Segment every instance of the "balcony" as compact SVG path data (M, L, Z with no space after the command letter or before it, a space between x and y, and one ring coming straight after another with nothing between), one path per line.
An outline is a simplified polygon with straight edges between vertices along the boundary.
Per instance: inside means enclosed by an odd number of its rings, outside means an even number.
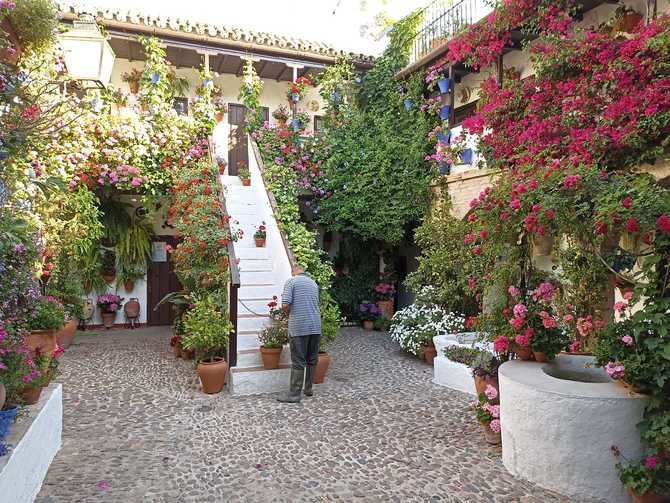
M423 10L423 22L416 35L410 55L409 66L412 66L423 58L442 46L456 34L468 26L480 20L492 11L492 7L488 5L486 0L435 0Z

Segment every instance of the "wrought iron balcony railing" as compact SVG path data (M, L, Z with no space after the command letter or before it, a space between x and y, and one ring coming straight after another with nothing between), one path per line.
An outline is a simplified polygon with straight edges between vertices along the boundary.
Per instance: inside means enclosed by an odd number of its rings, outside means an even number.
M443 45L462 29L480 20L492 10L485 0L435 0L423 10L423 23L416 36L410 56L410 65L419 60L437 48Z

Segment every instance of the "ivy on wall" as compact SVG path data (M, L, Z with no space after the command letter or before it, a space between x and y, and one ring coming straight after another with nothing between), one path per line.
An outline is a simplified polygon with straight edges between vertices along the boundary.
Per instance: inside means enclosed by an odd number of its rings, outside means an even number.
M328 152L324 164L327 181L324 189L329 196L322 200L319 221L334 231L349 231L365 239L376 239L392 243L401 242L407 227L419 220L425 211L429 198L428 188L432 170L423 158L427 149L427 133L432 127L432 120L419 113L417 106L407 112L402 102L408 99L418 104L423 90L422 76L416 75L402 85L393 76L407 64L412 41L421 17L413 14L395 25L390 34L390 44L371 70L362 77L358 77L344 61L323 75L320 82L322 95L328 104L325 136Z

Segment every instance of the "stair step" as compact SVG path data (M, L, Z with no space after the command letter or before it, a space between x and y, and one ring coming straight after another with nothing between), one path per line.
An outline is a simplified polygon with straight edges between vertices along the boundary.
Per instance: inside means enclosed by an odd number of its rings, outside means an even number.
M251 285L243 285L238 290L238 298L243 300L248 299L252 300L255 299L267 299L267 303L274 295L280 296L282 292L282 287L274 284L274 282L270 284L253 286Z
M259 349L247 349L245 350L238 350L237 361L237 366L234 368L244 369L258 367L262 367L263 364L261 354ZM290 350L289 345L285 345L282 351L280 359L280 365L291 365Z
M269 271L240 271L240 280L242 285L258 286L267 285L273 285L275 282L275 278L273 273Z
M240 247L240 253L235 255L242 261L247 260L261 260L270 259L270 255L268 249L265 247L260 248L256 247L252 248Z
M258 313L264 315L269 315L269 309L268 305L269 299L253 300L247 300L241 299L241 302L238 301L238 316L251 314Z
M260 341L258 338L258 331L245 331L247 332L239 331L237 339L237 343L238 355L240 351L251 350L257 350L260 346Z
M238 315L238 332L254 332L258 333L266 326L270 325L270 317L265 317L255 316L245 317L249 315Z
M267 272L273 270L273 263L271 260L265 259L254 260L250 259L240 259L239 264L239 270L247 272Z
M237 366L230 369L228 388L231 394L236 395L246 395L268 393L274 393L287 390L290 376L290 367L282 368L271 370L265 370L261 367L249 369L237 369Z

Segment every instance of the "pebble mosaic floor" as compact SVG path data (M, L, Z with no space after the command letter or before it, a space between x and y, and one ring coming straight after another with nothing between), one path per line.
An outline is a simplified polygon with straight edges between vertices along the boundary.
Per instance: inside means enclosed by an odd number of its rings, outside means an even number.
M36 502L41 503L113 502L117 503L230 502L258 503L273 502L444 502L567 503L571 500L512 477L502 466L499 448L487 446L471 411L472 397L432 384L432 367L402 353L385 334L346 328L329 350L333 359L326 383L315 387L315 397L297 405L279 404L272 395L234 397L224 394L209 396L200 393L192 362L174 358L169 343L170 331L166 328L80 332L62 359L60 380L64 386L64 426L62 448L52 465Z

